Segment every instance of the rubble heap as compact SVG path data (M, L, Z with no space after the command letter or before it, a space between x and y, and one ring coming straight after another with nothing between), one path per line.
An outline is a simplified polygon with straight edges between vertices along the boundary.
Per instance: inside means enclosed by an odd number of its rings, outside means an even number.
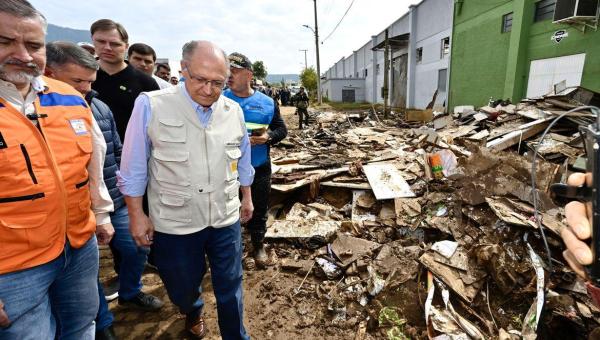
M585 104L597 104L599 95L578 87L560 94L513 104L500 101L476 110L472 107L457 107L453 115L421 115L432 119L428 122L408 122L401 113L384 120L377 112L313 112L313 122L308 130L292 131L286 141L272 151L273 175L273 194L267 234L275 261L281 270L295 272L304 279L299 287L289 287L290 304L298 312L296 327L339 327L356 329L356 339L384 338L393 339L420 338L458 339L477 338L584 338L598 326L600 310L588 299L583 282L564 264L559 233L564 224L563 203L551 196L549 188L552 183L564 181L569 172L585 170L585 157L578 125L592 123L592 112L584 111L570 115L553 127L541 145L539 138L552 119L569 109ZM534 188L531 181L531 162L534 148L538 148L537 179ZM314 312L307 312L306 299L317 301L325 318L316 318ZM549 261L538 224L544 226L552 254ZM534 218L533 196L537 192L540 222Z

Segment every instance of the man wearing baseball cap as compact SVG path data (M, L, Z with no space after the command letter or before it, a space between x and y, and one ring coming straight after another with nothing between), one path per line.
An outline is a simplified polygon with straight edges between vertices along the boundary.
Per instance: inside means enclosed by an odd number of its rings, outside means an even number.
M251 187L253 204L255 209L252 218L247 225L252 240L255 261L260 266L266 265L268 260L263 241L266 230L267 212L271 186L271 177L270 146L279 142L287 136L287 129L285 123L281 117L278 105L272 98L252 88L251 84L253 76L252 63L247 57L239 53L233 53L229 55L230 67L230 75L227 83L229 88L222 94L238 103L243 111L247 130L250 135L251 151L251 163L255 170L255 176Z

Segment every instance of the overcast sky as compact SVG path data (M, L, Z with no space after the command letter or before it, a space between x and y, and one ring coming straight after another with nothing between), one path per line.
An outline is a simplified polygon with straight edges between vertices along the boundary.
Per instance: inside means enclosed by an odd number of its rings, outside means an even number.
M101 18L110 18L123 24L129 33L130 43L141 42L149 44L156 50L159 57L166 57L179 62L182 43L196 38L215 42L228 53L236 51L246 54L252 61L263 60L269 74L299 73L304 65L304 53L298 49L308 49L308 65L316 65L314 37L313 32L301 26L305 24L314 27L313 0L155 0L30 0L47 18L50 23L61 26L87 30L92 22ZM367 42L371 36L380 32L404 14L410 5L420 0L354 0L352 7L333 35L320 45L321 73L325 71L343 56L347 56ZM320 38L321 42L332 30L353 0L317 0Z

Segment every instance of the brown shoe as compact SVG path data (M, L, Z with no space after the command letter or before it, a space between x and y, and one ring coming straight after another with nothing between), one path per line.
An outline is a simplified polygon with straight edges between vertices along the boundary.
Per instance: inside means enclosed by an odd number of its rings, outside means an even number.
M199 316L195 317L186 316L185 328L194 338L199 339L203 339L206 334L206 332L204 320L202 316L198 315Z

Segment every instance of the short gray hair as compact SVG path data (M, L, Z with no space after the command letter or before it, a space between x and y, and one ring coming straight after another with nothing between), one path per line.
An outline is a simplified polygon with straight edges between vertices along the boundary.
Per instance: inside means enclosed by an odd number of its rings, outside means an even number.
M197 40L193 40L184 44L182 50L182 59L185 61L190 61L190 58L193 53L196 49L201 41ZM224 61L225 61L225 65L227 72L226 77L230 76L229 75L230 66L228 56L226 52L224 50L217 46L213 44L214 48L221 52L222 53Z
M70 42L59 41L48 43L46 47L47 66L51 68L56 67L61 67L67 64L72 63L91 70L98 70L99 64L91 53L79 46Z
M46 34L47 28L47 21L43 14L36 9L26 0L2 0L0 3L0 13L6 13L13 16L20 18L34 18L39 19L42 24L42 28Z

